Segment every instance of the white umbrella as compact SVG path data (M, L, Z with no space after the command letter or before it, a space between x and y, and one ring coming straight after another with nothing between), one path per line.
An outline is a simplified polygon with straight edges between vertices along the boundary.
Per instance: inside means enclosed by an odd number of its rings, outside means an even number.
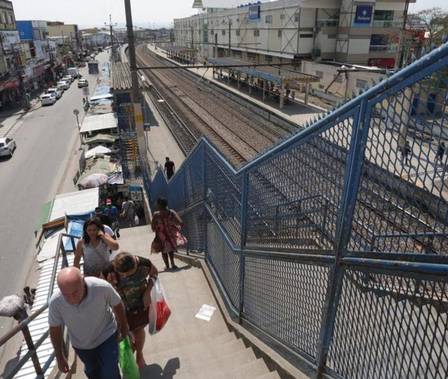
M79 184L80 185L84 188L95 188L107 183L108 181L108 176L105 174L100 173L96 173L87 176L80 181Z
M86 159L89 158L97 156L95 155L104 154L109 154L111 153L111 149L101 145L98 146L89 150L85 153L85 157Z

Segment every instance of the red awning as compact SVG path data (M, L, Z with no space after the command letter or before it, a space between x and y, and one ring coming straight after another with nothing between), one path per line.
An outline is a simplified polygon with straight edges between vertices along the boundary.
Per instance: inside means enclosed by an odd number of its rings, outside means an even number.
M8 80L0 83L0 91L7 90L5 89L19 88L19 84L20 84L18 79L10 79Z

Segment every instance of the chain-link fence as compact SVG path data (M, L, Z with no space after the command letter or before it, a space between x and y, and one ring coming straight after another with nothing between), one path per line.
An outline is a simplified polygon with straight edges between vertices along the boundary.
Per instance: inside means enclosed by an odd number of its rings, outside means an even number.
M168 184L161 170L152 181L151 196L167 195L171 207L179 211L186 223L185 231L190 241L190 249L205 252L205 258L231 311L243 324L276 341L322 375L340 378L448 378L448 301L447 297L448 265L448 201L446 147L448 140L448 45L445 45L329 113L237 171L204 138Z

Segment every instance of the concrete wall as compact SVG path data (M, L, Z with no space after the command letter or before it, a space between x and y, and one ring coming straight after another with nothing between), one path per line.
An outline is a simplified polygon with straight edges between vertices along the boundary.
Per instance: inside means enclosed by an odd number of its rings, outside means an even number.
M338 71L342 66L315 62L311 61L302 61L302 66L301 70L305 73L317 76L321 79L319 83L311 83L312 88L318 94L325 91L328 87L328 93L335 96L340 99L345 99L346 93L348 98L356 95L360 89L367 88L386 76L382 73L365 71L357 72L347 72L347 79L344 73L338 75Z

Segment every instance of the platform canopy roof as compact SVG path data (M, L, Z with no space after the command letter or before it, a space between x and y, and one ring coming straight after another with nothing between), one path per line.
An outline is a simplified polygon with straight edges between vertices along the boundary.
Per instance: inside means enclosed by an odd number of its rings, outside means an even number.
M177 53L181 54L191 52L197 52L197 50L190 47L184 46L180 46L168 45L170 46L166 46L165 49L166 50L171 53Z
M240 67L222 68L225 70L230 70L244 73L248 75L262 79L279 85L284 84L289 84L292 88L295 84L304 83L317 82L320 80L318 77L304 73L300 71L296 70L294 66L264 66L250 67L251 63L235 59L223 57L224 58L212 58L208 59L209 63L219 66L234 65L249 65Z

